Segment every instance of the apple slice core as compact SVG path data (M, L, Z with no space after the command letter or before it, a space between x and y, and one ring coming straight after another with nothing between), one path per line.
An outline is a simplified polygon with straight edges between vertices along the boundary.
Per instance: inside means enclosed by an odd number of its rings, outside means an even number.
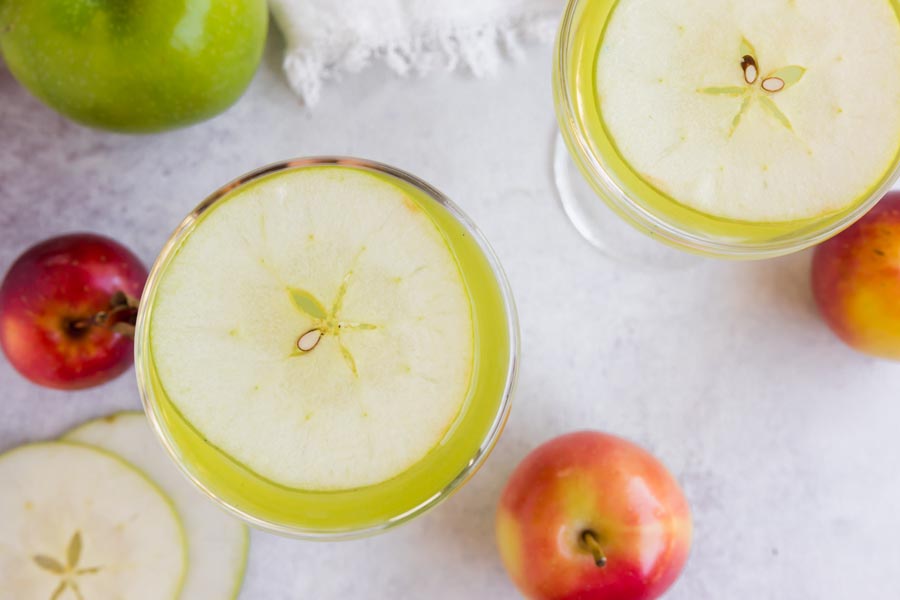
M677 0L618 0L598 46L595 89L602 120L620 155L643 180L675 201L709 215L747 222L783 222L820 217L856 205L875 192L897 165L900 147L900 20L895 3L890 0Z
M98 449L67 443L44 443L20 447L0 456L0 541L0 597L13 599L82 598L88 599L175 600L179 597L186 561L182 527L169 499L141 473L121 459Z
M150 348L159 381L171 403L208 442L256 474L279 485L302 490L340 490L376 484L397 475L421 460L447 433L465 401L473 369L474 335L470 301L455 258L442 234L414 194L389 178L354 167L321 166L293 169L263 178L222 198L199 219L162 271L149 322Z

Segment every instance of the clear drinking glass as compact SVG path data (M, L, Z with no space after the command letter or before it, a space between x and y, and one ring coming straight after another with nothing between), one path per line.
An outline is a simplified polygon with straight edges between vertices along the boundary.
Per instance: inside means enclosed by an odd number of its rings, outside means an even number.
M152 269L140 304L135 345L137 378L144 407L154 431L175 463L200 490L232 513L258 528L298 538L317 540L347 539L373 534L409 520L446 499L479 469L496 443L507 420L516 379L519 343L518 324L512 294L501 266L486 240L469 218L443 194L425 182L399 169L366 160L340 157L319 157L290 160L266 166L232 181L209 196L181 223L164 247ZM184 419L168 399L156 373L149 335L160 280L181 244L192 234L201 216L234 191L257 180L291 170L329 165L351 167L388 177L409 189L422 193L434 204L429 210L443 220L439 227L454 232L466 245L453 248L469 293L475 330L475 365L467 398L457 418L438 446L411 468L386 482L356 489L332 491L305 491L272 485L220 452Z

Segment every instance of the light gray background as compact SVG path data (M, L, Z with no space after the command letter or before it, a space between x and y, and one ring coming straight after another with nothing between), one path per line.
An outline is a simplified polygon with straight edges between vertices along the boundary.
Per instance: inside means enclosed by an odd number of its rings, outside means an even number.
M128 244L149 264L180 219L211 190L247 170L286 157L335 153L369 157L405 168L443 189L478 222L505 265L518 302L523 338L520 382L508 428L487 465L463 490L431 513L393 532L364 541L328 544L302 543L255 532L242 600L361 598L500 599L517 597L501 566L493 539L494 508L503 483L517 462L538 443L573 429L598 428L632 438L656 453L681 481L695 512L696 540L686 573L667 598L674 600L900 598L900 367L848 351L819 321L808 287L809 253L752 265L708 261L687 272L640 272L602 258L575 233L555 198L550 168L554 123L550 86L550 47L536 48L493 80L477 81L454 74L407 82L377 69L329 87L314 113L299 107L278 69L279 42L274 35L264 63L247 95L226 114L192 129L136 138L93 131L71 124L35 101L0 66L0 272L27 246L50 235L76 230L99 231ZM42 389L25 382L0 358L0 451L29 440L52 438L88 418L140 405L132 372L101 388L70 394Z

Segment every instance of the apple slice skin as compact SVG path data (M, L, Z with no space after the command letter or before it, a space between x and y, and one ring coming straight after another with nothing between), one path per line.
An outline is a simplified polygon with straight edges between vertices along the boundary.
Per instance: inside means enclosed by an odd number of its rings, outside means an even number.
M61 439L65 441L92 446L114 453L143 471L170 496L183 520L186 532L189 564L182 593L185 598L201 598L208 600L236 598L239 594L246 566L249 543L249 535L247 527L221 510L205 498L181 475L160 446L148 424L144 413L136 411L123 411L85 423L67 432Z
M512 580L527 597L542 600L646 600L657 598L677 579L687 560L692 536L692 524L689 507L676 481L653 456L630 442L600 432L584 431L561 436L537 448L514 471L501 497L497 515L496 533L502 559ZM594 531L606 558L605 566L599 567L581 539L582 532Z
M848 229L817 247L812 261L812 288L814 297L823 318L832 330L848 345L862 352L879 357L900 361L900 192L892 192L859 221Z
M180 519L170 499L144 474L114 454L92 447L64 442L42 442L19 446L0 455L0 480L13 484L0 490L0 535L5 542L0 547L0 577L5 589L15 591L15 600L42 600L53 597L124 598L131 600L177 600L180 596L187 564L186 542ZM77 594L67 580L74 580L78 590Z

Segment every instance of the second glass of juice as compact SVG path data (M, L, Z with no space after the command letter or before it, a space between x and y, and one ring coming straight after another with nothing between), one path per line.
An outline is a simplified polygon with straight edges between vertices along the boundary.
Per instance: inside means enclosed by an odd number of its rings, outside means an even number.
M587 238L603 235L594 205L602 199L622 219L665 243L699 254L733 258L763 258L789 253L818 243L850 225L879 200L900 174L900 2L893 0L570 0L560 28L554 66L554 90L561 133L575 162L596 193L590 197L563 193L564 206Z
M217 502L252 524L274 532L311 539L338 539L370 534L408 520L446 498L478 469L498 438L507 417L516 374L518 335L512 295L497 259L473 224L445 197L423 181L386 165L350 158L298 159L266 167L228 184L204 201L178 228L155 263L142 298L136 340L137 374L146 412L169 453L190 479Z

